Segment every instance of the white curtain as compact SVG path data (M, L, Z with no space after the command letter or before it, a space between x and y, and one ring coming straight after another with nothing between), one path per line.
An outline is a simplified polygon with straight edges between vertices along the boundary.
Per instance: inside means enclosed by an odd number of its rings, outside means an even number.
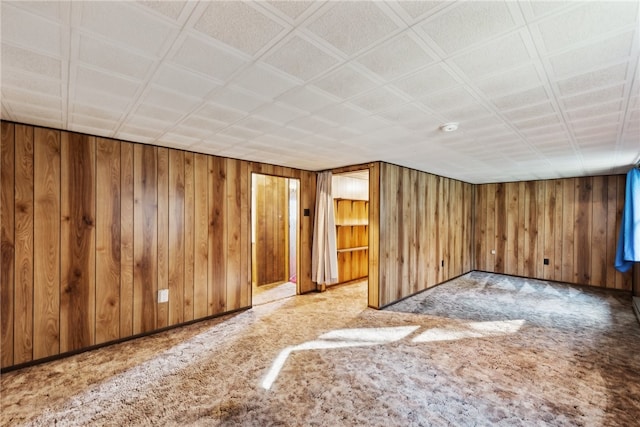
M320 172L317 177L317 183L316 204L312 254L312 281L321 287L338 282L337 250L336 241L336 234L333 199L331 190L332 176L332 172Z

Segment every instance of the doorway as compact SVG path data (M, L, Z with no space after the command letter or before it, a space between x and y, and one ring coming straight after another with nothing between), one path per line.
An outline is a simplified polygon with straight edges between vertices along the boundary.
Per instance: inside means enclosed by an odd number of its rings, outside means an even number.
M252 305L259 305L293 296L299 293L297 281L297 274L299 266L298 252L299 208L299 196L300 180L252 173L252 203L251 207L252 233Z

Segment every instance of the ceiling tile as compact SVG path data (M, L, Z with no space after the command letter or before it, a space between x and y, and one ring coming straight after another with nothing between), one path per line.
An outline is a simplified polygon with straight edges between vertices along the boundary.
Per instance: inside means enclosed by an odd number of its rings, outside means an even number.
M555 114L551 114L553 115L544 116L531 119L514 122L515 127L521 130L547 126L547 125L561 123L560 118Z
M222 42L250 55L254 55L265 46L271 43L285 28L280 24L267 16L249 3L237 1L215 1L210 3L195 25L196 29Z
M460 2L420 26L439 46L446 53L451 54L459 50L486 40L486 39L514 28L515 22L505 2L499 1L475 1L473 2Z
M338 105L333 105L328 108L316 112L316 115L333 123L341 125L354 121L362 119L368 115L368 113L348 105L342 104L336 104Z
M304 110L308 112L313 112L321 109L335 103L331 98L322 94L321 92L310 87L300 87L302 88L295 89L285 94L279 98L280 102L293 106L296 108Z
M584 3L580 6L547 19L538 25L548 52L552 52L591 39L611 31L616 31L626 27L637 25L638 7L638 2L593 1Z
M282 125L298 117L309 114L307 112L293 108L277 103L270 103L253 112L253 117L264 118Z
M178 19L185 6L187 3L187 1L179 1L175 0L169 1L148 1L140 0L136 4L146 7L174 20L174 21Z
M221 81L225 81L246 62L239 57L212 45L190 36L184 39L181 45L172 58L175 63Z
M411 18L416 19L422 17L424 17L428 14L432 13L440 7L445 3L441 1L429 1L421 0L419 1L400 1L396 3L402 7L402 8Z
M553 106L550 102L543 102L543 103L536 105L524 107L502 113L508 119L515 121L528 119L545 115L556 112Z
M118 73L123 75L140 79L144 78L153 64L152 60L141 55L135 52L126 50L109 43L97 39L85 34L81 34L78 58L81 62L101 68L107 71Z
M399 29L398 25L377 6L376 2L330 2L322 15L308 26L309 30L341 51L347 54L353 54L369 46ZM350 31L354 24L357 23L357 31Z
M491 100L499 109L506 110L520 108L528 105L541 103L547 101L549 99L544 87L539 87L531 89Z
M283 71L304 81L307 81L318 75L323 73L339 62L336 58L328 54L310 42L300 37L294 35L282 44L277 46L274 50L262 58L263 61Z
M3 68L1 73L2 79L2 87L8 87L21 88L28 91L41 93L41 94L60 97L62 96L60 80L41 78L37 76L24 73L13 68Z
M394 82L391 84L409 95L418 98L430 93L449 88L461 84L440 64L435 65L400 80Z
M558 87L562 96L570 95L600 87L609 86L625 82L627 71L627 62L610 67L572 77L558 82Z
M110 74L105 73L79 65L76 71L76 87L96 88L99 91L103 91L118 96L125 97L129 97L136 93L140 87L140 81L125 78Z
M497 40L488 43L453 59L453 62L464 72L469 76L476 78L489 74L514 68L530 60L530 55L519 33L512 33L507 36Z
M350 100L350 102L372 113L378 112L379 111L406 103L407 101L386 88L382 87Z
M313 83L317 87L340 98L346 99L363 92L376 86L378 84L366 76L355 68L349 65L345 65L318 81Z
M171 65L165 63L161 65L154 75L153 82L156 86L161 86L167 89L187 95L196 97L200 97L207 94L215 88L219 87L220 82L209 78L205 78L181 68Z
M75 88L74 95L71 99L72 102L76 102L87 105L98 105L104 109L120 111L128 111L129 107L133 104L133 99L129 97L116 96L110 93L95 89L96 88L90 87L79 86Z
M246 113L242 111L231 108L224 106L212 104L206 104L194 112L194 115L227 123L231 123L235 122L244 117Z
M19 7L46 18L51 19L56 21L61 19L63 15L63 10L66 5L65 2L43 1L3 1L2 3L6 5L11 5Z
M94 117L109 121L117 121L122 116L122 112L119 111L109 110L91 105L86 105L75 102L71 110L71 113Z
M245 112L250 112L263 105L267 102L264 98L233 88L228 87L224 87L214 92L215 93L209 98L211 102L226 107Z
M221 121L216 120L210 117L202 117L194 115L191 115L182 121L181 125L195 129L201 129L204 133L209 134L216 132L228 126L228 123Z
M177 28L161 20L126 2L83 2L78 4L82 7L81 28L87 31L101 35L121 44L154 56L160 54L163 47L170 35L174 35Z
M185 96L173 91L168 91L163 88L152 85L150 85L142 98L143 102L146 104L150 104L161 107L168 110L175 110L184 114L185 113L193 109L202 101L198 98Z
M563 104L569 109L571 109L611 101L621 98L623 94L624 85L618 85L608 88L594 91L566 98L563 99Z
M171 110L148 104L143 104L138 106L135 112L135 114L158 120L172 124L179 120L184 113L175 110Z
M236 123L239 126L258 132L262 133L267 132L272 129L278 126L278 124L253 116L244 118Z
M379 47L358 58L358 62L362 64L385 79L390 80L430 64L434 61L414 39L408 34L402 34Z
M275 7L287 16L293 20L295 20L299 17L311 6L316 3L313 1L267 1L268 4Z
M509 71L505 73L501 73L482 80L475 83L475 86L485 93L488 97L495 97L515 92L521 92L523 89L536 87L541 85L541 79L535 66L531 63L524 66Z
M631 49L633 41L634 32L627 32L596 42L584 47L577 48L549 58L551 64L555 75L559 77L583 73L596 67L601 67L615 61L617 62L628 58L631 53Z
M60 79L62 75L62 62L61 60L3 43L1 47L2 70L9 67L41 75L42 76L56 79Z
M588 106L586 107L580 106L580 108L568 111L567 116L572 120L577 120L589 117L603 115L617 111L621 111L622 105L621 100L616 100L611 102L596 104L592 106Z
M469 92L468 88L462 86L432 94L422 99L422 103L427 106L432 110L436 112L450 110L459 107L478 103L477 99Z
M59 25L51 21L7 4L2 9L1 19L2 41L6 43L11 43L28 49L42 52L52 56L62 56L61 41L61 30Z
M231 81L231 85L236 85L259 95L265 98L273 99L287 91L299 85L292 79L261 64L256 64L244 70Z

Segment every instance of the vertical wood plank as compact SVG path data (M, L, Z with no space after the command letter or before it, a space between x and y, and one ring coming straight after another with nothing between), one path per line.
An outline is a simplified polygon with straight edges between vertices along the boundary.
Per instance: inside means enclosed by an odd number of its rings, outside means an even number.
M369 217L368 244L369 248L368 283L368 307L378 308L380 306L379 295L379 258L380 254L379 251L380 241L379 232L380 210L380 184L379 173L380 167L378 162L369 167Z
M299 214L300 220L300 249L299 253L300 267L300 271L298 271L298 286L301 293L309 292L316 289L316 287L311 278L311 263L312 257L311 253L313 232L313 225L315 214L316 182L316 174L312 172L302 172L300 176L301 181ZM301 215L305 208L309 210L309 216Z
M591 271L590 267L591 255L592 213L592 177L575 178L575 210L574 235L575 239L574 258L574 283L591 284Z
M242 275L241 264L241 241L243 237L241 233L243 218L241 218L241 174L240 161L232 159L226 159L227 176L226 183L226 216L227 220L226 225L227 242L226 251L226 310L233 310L241 308L241 288L243 285L241 279ZM285 178L279 178L283 183Z
M556 259L555 248L555 238L554 234L556 214L556 202L555 185L554 181L548 180L541 183L544 187L545 200L544 205L544 228L545 232L543 234L544 239L543 244L543 278L549 280L554 280L554 275ZM549 264L544 266L544 258L549 259Z
M169 290L168 325L174 325L184 322L185 274L185 235L186 231L185 222L185 157L183 151L171 149L169 153L169 191L168 200L169 204L168 231L169 240L168 245L168 286Z
M152 146L136 144L134 148L134 287L133 314L133 334L138 334L151 331L156 328L157 305L156 303L158 270L157 265L158 250L157 239L158 226L157 213L157 148Z
M15 276L14 335L14 363L19 364L33 360L34 309L33 302L34 290L34 158L34 134L33 127L25 125L15 125L15 213L14 217L15 225L15 257L14 272Z
M487 236L486 271L491 272L496 272L496 239L495 235L496 219L496 207L495 203L496 199L496 184L487 184L487 215L486 217L487 221L486 230Z
M33 311L34 318L33 343L33 358L38 359L60 353L60 239L61 235L60 218L60 181L61 177L60 132L35 128L34 133L34 223L33 238L38 244L34 247L33 260Z
M506 242L507 238L506 215L506 203L505 184L499 182L496 186L496 198L495 202L496 206L496 228L495 232L496 246L496 256L495 271L499 273L505 273L505 263L507 256L507 251Z
M570 283L574 281L574 224L575 218L574 214L575 198L575 179L567 179L562 181L563 189L563 212L562 263L562 281Z
M251 306L251 265L250 261L251 253L251 229L250 220L251 216L250 211L251 202L250 197L250 183L249 176L250 174L247 162L239 162L239 175L240 179L238 192L237 196L240 200L240 213L239 217L240 225L240 252L239 256L240 260L240 307L247 307ZM300 217L298 214L297 224L300 224ZM298 195L300 190L300 182L298 182ZM296 274L299 274L298 269L296 265ZM299 235L298 238L298 243L296 247L299 248ZM300 256L298 248L296 256ZM299 207L299 199L297 205Z
M476 194L475 213L475 234L476 250L474 259L475 263L474 269L482 271L486 271L487 257L488 250L487 247L487 233L486 229L487 223L487 185L478 185L473 187Z
M617 184L618 177L614 176L609 176L607 182L607 197L606 214L607 218L606 231L607 238L606 253L606 265L607 269L606 274L606 288L616 288L616 281L617 271L615 268L615 259L619 229L617 227L616 214L617 216L617 199L618 195Z
M506 238L507 254L505 266L505 270L508 274L517 275L518 271L518 225L519 221L518 202L518 193L519 183L507 183L505 186L505 194L507 202L507 229Z
M525 182L519 182L517 185L517 209L518 213L517 236L517 275L521 276L525 276L525 255L524 251L526 235L525 230Z
M62 185L61 222L61 273L60 296L60 351L64 352L81 349L95 344L95 312L96 300L95 277L95 220L96 216L95 169L96 155L95 138L75 133L62 132L62 170L61 181Z
M563 246L563 187L562 180L558 179L552 181L554 187L555 197L555 214L553 234L554 246L554 251L555 257L553 261L554 271L553 280L558 281L562 281L562 268ZM549 231L546 231L546 235L549 236Z
M120 316L121 238L121 211L120 207L121 199L121 172L120 165L121 161L120 142L102 138L96 138L96 198L97 202L96 211L96 284L96 306L95 339L96 344L102 343L118 339L120 335Z
M417 194L415 211L417 224L416 239L418 247L418 253L416 269L417 269L417 284L419 289L425 289L428 285L427 273L429 268L429 239L427 233L428 231L425 208L427 204L428 197L427 178L427 174L423 173L418 173L417 182Z
M169 150L164 147L157 147L157 256L157 290L169 288L169 190ZM158 328L169 326L169 302L157 303L156 326ZM172 292L169 290L169 299L172 299Z
M208 189L209 175L208 156L201 154L195 154L194 159L194 203L195 215L194 222L195 235L194 286L194 318L201 318L208 315L208 298L209 232L209 194Z
M184 155L184 296L183 305L184 321L189 321L194 319L194 285L195 263L195 187L194 179L195 173L195 158L193 153L185 152Z
M617 199L616 222L616 230L620 230L622 218L622 213L624 208L626 188L626 175L619 175L617 181ZM631 276L629 273L623 274L617 271L616 276L616 289L628 290L632 290Z
M120 339L133 335L134 295L134 147L132 143L120 142L121 161L120 165L121 171L120 181L121 187L121 211L120 222L121 226L120 241Z
M2 332L0 342L0 367L4 368L14 364L14 308L15 298L14 289L15 238L14 234L15 220L15 167L16 163L14 137L14 127L13 123L1 122L0 160L0 247L1 251L0 268L0 299L2 303L0 310L0 328Z
M598 176L592 178L593 189L592 194L593 217L592 224L591 257L590 261L588 265L591 269L591 284L597 286L606 287L606 256L607 244L606 240L607 220L608 177L604 176Z
M226 250L227 246L226 223L226 166L225 159L211 156L209 160L209 243L208 299L208 314L212 315L226 311Z

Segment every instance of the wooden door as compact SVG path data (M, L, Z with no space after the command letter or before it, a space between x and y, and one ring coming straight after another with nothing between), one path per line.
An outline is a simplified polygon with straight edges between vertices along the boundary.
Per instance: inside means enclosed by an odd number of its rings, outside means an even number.
M255 193L255 247L254 268L256 285L259 286L288 280L288 187L286 178L255 174Z

